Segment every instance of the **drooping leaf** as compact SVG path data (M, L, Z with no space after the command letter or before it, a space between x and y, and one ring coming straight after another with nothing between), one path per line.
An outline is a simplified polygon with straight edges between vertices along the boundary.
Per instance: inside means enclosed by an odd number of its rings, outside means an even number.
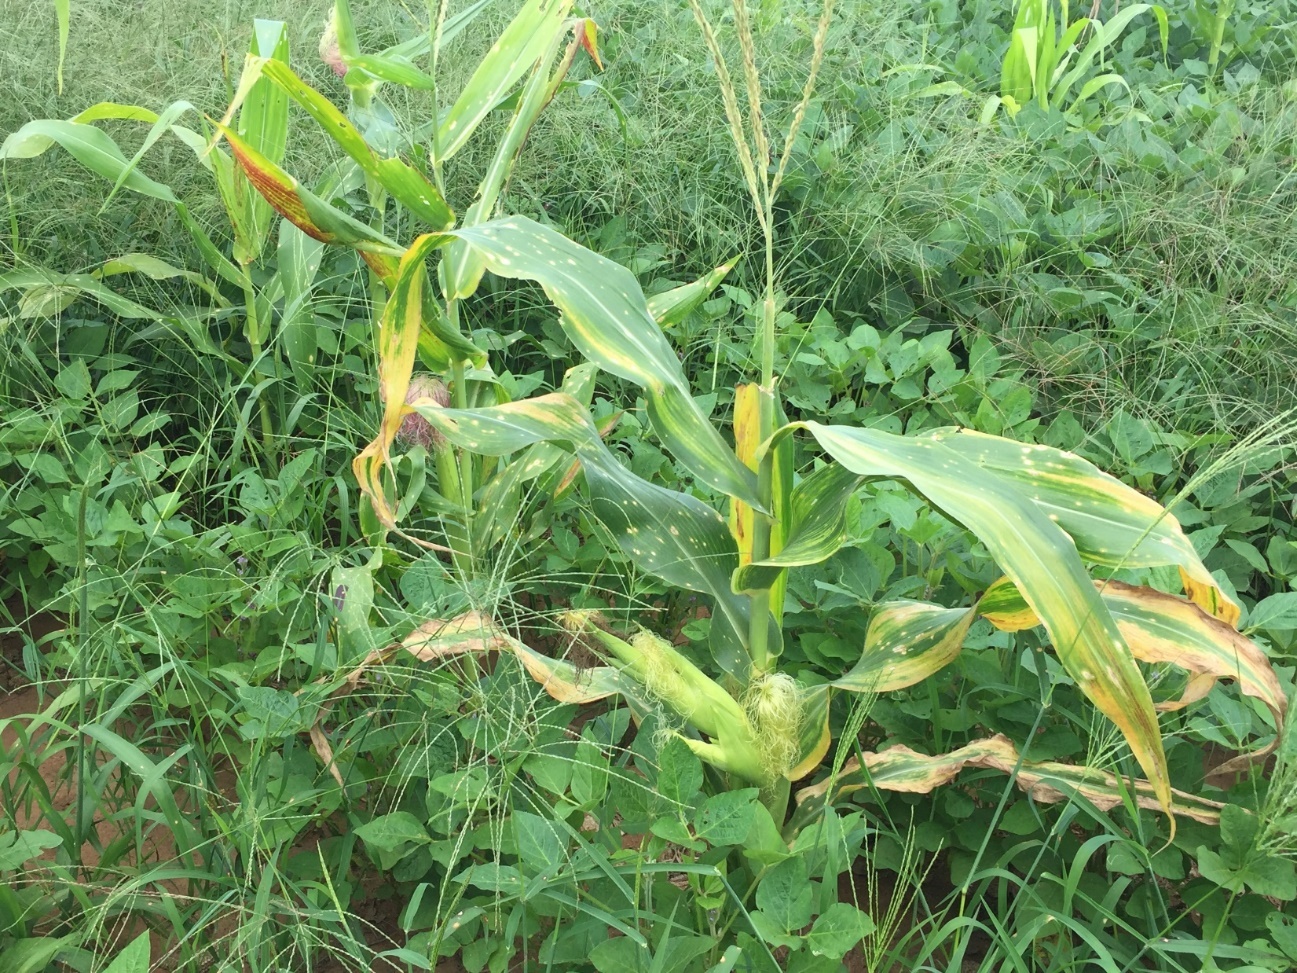
M925 755L902 745L864 755L864 765L855 757L849 758L838 775L797 793L798 808L789 827L795 831L813 819L826 804L834 804L854 792L867 788L910 793L927 793L954 780L965 769L983 768L1014 775L1016 784L1038 802L1055 803L1079 795L1105 812L1122 805L1128 795L1141 807L1155 810L1166 806L1151 784L1144 780L1124 781L1105 771L1054 762L1023 761L1013 743L1003 734L969 744L948 754ZM1210 824L1217 822L1223 804L1173 789L1173 810L1179 815Z
M476 411L413 406L456 446L487 455L510 455L538 442L559 442L574 451L584 467L596 514L636 565L678 586L710 595L713 599L712 648L719 665L742 681L746 679L748 626L746 601L731 592L729 580L738 556L723 519L714 510L692 496L667 490L642 480L622 466L604 444L584 408L569 395L557 393ZM769 635L777 646L780 633L773 626Z
M1097 708L1121 730L1165 808L1170 811L1170 785L1157 719L1150 693L1114 621L1093 586L1068 535L1028 499L1027 493L1010 480L967 459L934 435L903 437L876 430L811 423L802 424L834 459L860 476L899 478L978 537L1017 586L1047 628L1061 662Z
M870 622L861 659L848 673L833 682L834 687L855 692L881 693L893 691L916 684L941 670L961 652L967 632L977 614L975 608L952 609L916 601L899 601L880 605Z
M426 277L425 262L429 253L447 240L444 236L429 234L422 237L403 254L381 319L379 341L379 377L384 406L384 415L378 436L353 460L353 470L362 491L370 498L379 521L389 528L395 527L396 512L387 501L381 479L383 471L390 466L390 449L406 411L406 399L426 312L434 315L433 321L441 320L434 303L423 301L423 284ZM461 336L456 336L473 351L478 351ZM440 338L442 329L434 328ZM447 327L443 330L448 334L454 333Z
M1007 479L1071 537L1083 559L1108 567L1138 568L1173 564L1181 570L1189 596L1208 612L1232 625L1238 622L1239 609L1213 579L1177 522L1162 506L1072 453L1040 445L1029 445L966 430L935 432L932 438L983 469Z
M456 235L482 254L489 270L500 276L537 281L561 312L561 325L583 356L608 372L635 382L645 390L650 421L665 446L697 477L718 490L761 510L753 472L741 463L695 403L678 358L651 317L638 282L627 269L571 241L554 230L526 218L511 217L456 231Z
M163 320L163 316L156 311L120 295L89 274L63 274L37 267L23 267L0 274L0 292L11 289L20 289L34 296L23 305L32 311L55 313L65 308L77 297L88 297L107 308L120 317L130 319Z
M0 147L0 160L35 158L57 143L88 169L113 182L121 181L121 185L143 195L173 203L179 201L169 187L146 176L131 165L118 146L107 134L90 124L52 119L31 121L9 135Z
M359 250L363 258L385 279L390 279L397 271L397 260L406 250L365 224L349 216L313 194L277 165L258 153L227 126L215 122L217 128L230 144L235 159L247 176L248 180L279 214L290 221L309 236L322 242L352 246Z
M1098 590L1135 658L1148 664L1170 664L1190 672L1190 680L1182 697L1158 704L1158 710L1178 710L1206 696L1218 679L1234 679L1243 694L1260 700L1271 713L1277 732L1272 744L1222 764L1222 773L1242 768L1271 753L1282 737L1287 700L1273 667L1260 647L1223 621L1210 615L1193 602L1149 588L1112 581L1096 583ZM1009 579L1002 579L985 592L977 611L1002 630L1015 631L1039 625L1039 620Z

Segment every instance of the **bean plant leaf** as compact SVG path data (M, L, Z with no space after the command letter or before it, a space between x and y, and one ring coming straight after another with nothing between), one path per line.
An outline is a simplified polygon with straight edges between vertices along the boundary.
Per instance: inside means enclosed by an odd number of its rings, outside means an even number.
M734 454L696 404L676 354L652 318L637 280L628 269L571 241L553 229L522 217L511 217L456 231L456 235L482 254L489 270L502 277L537 281L561 312L560 324L584 357L606 371L640 385L645 390L650 421L661 440L692 473L710 486L763 511L757 496L755 475Z
M1213 579L1175 518L1159 504L1072 453L1042 445L1028 445L967 430L943 430L932 434L932 438L981 468L1009 480L1072 539L1083 559L1107 567L1139 568L1173 564L1180 569L1188 595L1206 611L1232 625L1238 622L1239 608Z
M151 963L150 933L146 931L141 933L120 951L109 965L103 969L102 973L148 973Z
M789 826L794 831L806 825L827 803L834 804L853 793L868 788L909 793L927 793L954 780L962 770L980 768L1012 775L1019 787L1039 802L1054 803L1080 796L1104 812L1123 805L1128 798L1144 809L1165 809L1166 803L1149 782L1143 780L1127 781L1101 770L1055 762L1036 762L1023 760L1013 743L1003 734L974 742L947 754L925 755L902 745L863 755L863 761L851 756L838 774L796 793L798 807ZM1209 824L1217 823L1223 804L1174 789L1172 807L1176 814Z
M807 945L814 955L840 959L866 936L874 931L875 925L871 918L852 903L839 901L832 904L818 917L806 937Z
M1100 711L1121 729L1165 809L1170 810L1170 784L1157 719L1150 693L1114 621L1093 586L1068 535L1028 499L1029 494L1011 480L979 466L934 436L903 437L875 430L808 422L803 425L835 460L861 476L899 478L978 537L1017 586L1048 630L1061 662Z

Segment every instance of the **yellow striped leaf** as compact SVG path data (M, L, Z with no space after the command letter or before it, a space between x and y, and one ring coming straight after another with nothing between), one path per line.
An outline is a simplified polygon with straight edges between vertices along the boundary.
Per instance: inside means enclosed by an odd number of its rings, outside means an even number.
M1171 664L1190 673L1189 683L1179 698L1157 704L1162 711L1178 710L1205 696L1218 679L1234 679L1244 695L1260 700L1270 712L1276 727L1275 741L1224 765L1224 772L1240 769L1273 751L1282 735L1287 701L1272 665L1259 647L1227 623L1210 615L1190 601L1149 588L1110 581L1095 582L1100 594L1135 658L1149 664ZM977 610L1001 630L1016 631L1040 624L1014 584L1005 577L986 591Z
M483 654L494 651L508 651L513 653L536 682L558 702L571 704L586 704L617 694L629 694L633 699L640 695L639 686L612 667L602 666L582 668L564 660L551 659L536 652L502 630L490 619L476 612L470 612L449 620L430 620L422 623L400 644L404 650L424 662L432 662L464 654Z
M382 483L382 472L390 467L390 449L407 409L405 401L425 319L425 307L436 307L423 301L423 283L426 276L424 264L429 253L448 238L431 234L420 238L402 257L380 323L379 348L379 378L385 412L378 435L353 461L353 470L362 492L370 498L376 515L385 527L395 528L396 512L386 499Z
M262 155L224 124L215 123L218 130L229 143L235 159L253 186L277 212L311 237L326 243L349 245L360 251L362 257L385 279L389 279L396 273L397 263L405 249L362 222L354 219L313 194L276 164Z
M933 438L972 463L1007 479L1071 537L1084 560L1108 567L1136 568L1175 564L1180 570L1189 596L1208 612L1234 626L1239 619L1239 608L1213 580L1175 518L1164 507L1074 454L1047 446L1023 444L967 430L934 433Z
M846 674L833 682L835 687L855 692L877 693L894 691L911 686L934 674L958 656L976 613L974 608L955 609L914 601L896 601L880 606L870 621L861 660Z
M832 457L860 476L900 478L945 513L975 533L1018 587L1049 632L1061 662L1098 709L1122 731L1164 807L1170 811L1171 792L1159 727L1151 696L1116 624L1096 592L1068 535L1045 513L1029 501L1020 484L966 458L934 436L904 437L867 429L811 423L802 424Z
M803 709L799 732L798 757L794 765L786 774L787 780L796 781L810 774L820 765L831 745L831 734L829 720L829 707L831 699L831 688L825 684L806 689L803 694Z

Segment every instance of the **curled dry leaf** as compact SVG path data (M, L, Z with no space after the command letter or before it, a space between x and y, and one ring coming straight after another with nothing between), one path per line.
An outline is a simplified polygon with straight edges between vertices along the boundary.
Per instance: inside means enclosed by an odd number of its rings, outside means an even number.
M1101 770L1054 762L1024 761L1012 742L1001 734L945 754L927 755L902 746L863 755L863 762L854 756L845 763L839 775L797 793L798 808L793 824L801 827L823 807L826 796L833 802L866 787L909 793L927 793L952 781L962 770L978 768L994 770L1013 776L1018 786L1037 801L1054 803L1080 795L1105 812L1133 799L1142 809L1159 810L1164 806L1146 780L1120 780L1114 775ZM1175 813L1208 824L1218 823L1221 804L1175 789L1173 808Z

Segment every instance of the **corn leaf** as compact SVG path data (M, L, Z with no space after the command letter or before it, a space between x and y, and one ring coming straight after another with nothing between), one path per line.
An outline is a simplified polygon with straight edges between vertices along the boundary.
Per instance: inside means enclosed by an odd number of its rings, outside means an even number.
M306 234L291 222L286 220L280 223L277 254L278 271L283 289L284 303L280 318L280 337L291 368L301 390L309 389L318 349L315 320L311 302L311 289L319 269L324 245Z
M1233 625L1238 621L1239 609L1213 579L1174 517L1162 506L1072 453L1045 446L1022 444L992 436L964 430L935 432L934 439L979 467L1007 480L1071 537L1083 559L1107 567L1135 568L1174 565L1181 569L1192 598L1208 612Z
M479 226L492 214L505 183L532 127L545 105L549 68L557 54L562 25L555 22L553 37L524 88L516 111L504 136L500 141L484 176L479 184L476 197L464 216L463 227ZM476 292L486 268L483 255L463 240L457 240L451 246L442 267L444 293L449 298L466 299Z
M789 536L775 555L761 561L740 566L733 578L733 589L742 592L771 587L777 579L785 578L788 567L820 563L841 548L845 535L845 518L846 504L864 478L837 464L829 464L807 476L791 491Z
M264 157L277 164L283 160L287 145L288 125L288 106L286 94L263 78L259 78L248 89L239 114L237 129L241 138ZM249 196L241 185L235 194L245 204L248 234L237 249L236 258L244 262L259 257L265 246L274 214L268 203L258 193ZM287 28L284 22L256 19L249 53L252 58L267 59L287 70L289 47Z
M709 274L690 283L654 295L647 300L647 307L652 318L665 330L682 322L687 316L707 299L738 261L737 256L714 270Z
M371 149L360 132L333 103L304 82L282 61L250 58L244 70L265 80L272 82L308 112L338 146L344 150L366 173L416 216L438 231L452 226L456 218L438 190L421 172L397 158L382 158Z
M493 621L477 612L470 612L449 620L431 620L423 622L402 641L401 648L421 661L436 662L462 654L482 654L495 651L512 652L536 682L557 701L569 704L586 704L621 693L635 700L642 694L637 684L614 668L605 666L579 667L564 660L551 659L531 649L499 628Z
M964 769L986 769L1012 775L1018 787L1040 802L1055 803L1081 797L1105 812L1123 805L1130 796L1140 808L1165 809L1167 803L1146 780L1126 781L1102 770L1053 762L1024 761L1012 742L1002 734L970 744L948 754L926 755L900 745L878 753L865 753L862 761L852 756L837 775L797 793L798 806L790 826L793 831L805 826L826 804L832 805L854 792L867 788L908 793L927 793L954 780ZM1173 789L1174 813L1208 824L1217 823L1223 804Z
M89 274L63 274L37 267L24 267L0 273L0 293L14 288L33 296L24 298L23 308L35 310L47 309L51 313L56 313L67 307L76 298L85 296L107 308L120 318L162 321L164 317L156 311L120 295ZM39 316L23 312L20 316Z
M1160 38L1165 52L1168 43L1169 27L1167 15L1164 9L1158 5L1142 3L1132 5L1121 10L1105 22L1096 24L1092 38L1077 58L1070 71L1058 81L1051 95L1052 104L1061 107L1071 89L1091 67L1095 61L1120 35L1134 18L1146 12L1152 12L1158 23Z
M871 429L801 423L830 455L848 469L862 476L899 478L979 538L1023 594L1049 632L1061 662L1100 711L1120 728L1166 809L1170 810L1170 786L1157 718L1148 689L1114 621L1095 590L1068 535L1025 497L1027 492L1011 481L966 459L937 436L902 437Z
M482 454L500 456L514 453L539 442L559 442L575 452L585 471L595 513L633 564L675 585L710 595L713 600L712 650L718 664L741 681L747 680L748 603L730 590L729 580L738 556L723 519L711 508L694 497L652 485L626 470L604 444L584 408L568 394L556 393L484 409L456 410L416 404L411 407L441 431L455 445ZM775 647L781 644L779 630L772 626L770 636Z
M35 158L57 143L88 169L107 179L147 196L173 203L179 201L169 187L149 178L134 168L114 141L106 134L92 125L71 121L47 119L31 121L9 135L0 147L0 160Z
M1149 588L1110 581L1096 583L1102 598L1135 658L1145 663L1173 665L1190 673L1189 683L1180 698L1157 704L1161 711L1176 711L1204 697L1219 679L1235 679L1242 693L1262 702L1271 713L1277 732L1272 744L1242 756L1225 766L1241 768L1272 752L1283 732L1287 700L1273 667L1259 647L1228 624L1207 614L1193 602ZM995 583L982 597L977 610L1001 630L1016 631L1040 624L1014 584L1006 578Z
M572 0L528 0L479 64L455 102L441 120L437 141L440 161L445 162L460 150L492 109L544 53L556 31L571 8Z
M631 271L565 238L555 230L520 216L456 230L456 235L482 254L488 269L499 276L537 281L561 312L562 327L584 357L604 370L634 382L645 390L650 421L661 440L692 473L708 485L761 511L754 474L737 458L695 403L677 356L650 315L641 288Z
M921 602L897 601L881 605L870 621L861 658L849 672L832 683L834 687L855 692L877 693L894 691L914 685L941 670L961 652L967 632L977 614L975 608L953 609Z
M425 311L430 305L435 311L436 305L423 302L423 284L426 277L425 262L429 252L446 241L445 236L425 235L402 255L380 323L379 346L379 378L384 407L384 415L378 436L353 460L353 470L361 490L372 502L376 516L388 528L395 528L396 512L387 502L381 480L382 472L390 466L390 448L406 411L405 401L425 320Z
M385 281L391 279L397 270L397 259L405 253L404 249L367 225L349 216L302 187L296 179L256 151L225 125L216 122L218 130L230 144L235 160L245 173L249 181L280 215L287 219L309 236L324 243L343 244L355 247Z

